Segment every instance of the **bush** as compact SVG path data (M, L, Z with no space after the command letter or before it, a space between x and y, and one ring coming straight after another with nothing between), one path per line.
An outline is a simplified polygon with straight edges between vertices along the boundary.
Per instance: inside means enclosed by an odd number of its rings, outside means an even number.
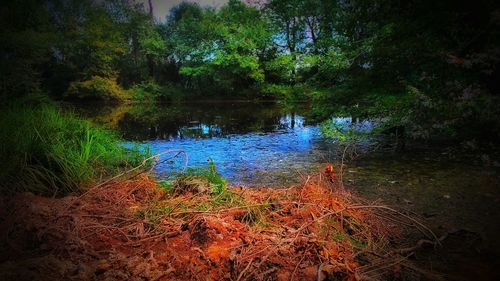
M260 93L265 97L283 98L289 95L291 91L291 87L286 85L274 84L266 84L260 89Z
M293 86L288 85L272 84L266 84L261 87L260 92L263 97L267 97L282 100L294 101L305 100L309 98L307 92L309 91L303 87L299 85Z
M131 95L133 100L142 101L153 101L159 96L161 96L163 90L161 86L152 81L145 81L143 82L135 85L130 89Z
M289 83L295 79L294 75L294 71L296 63L290 55L283 55L277 57L270 61L266 63L264 67L267 72L267 78L271 81L275 81L283 83Z
M91 123L60 112L54 106L42 105L35 108L17 105L2 109L0 116L0 129L3 133L0 137L0 157L2 161L0 165L0 193L22 192L27 191L47 195L60 195L83 190L104 177L113 175L123 169L138 165L149 153L136 148L128 149L121 146L119 138L112 133L95 127Z
M118 101L127 99L129 97L126 91L123 90L117 83L115 78L109 78L97 76L93 76L91 79L83 81L76 81L71 83L65 95L66 98L75 99L91 99L111 101Z
M170 101L180 99L187 94L179 87L171 84L169 84L162 86L159 85L153 81L145 81L135 85L129 90L133 100L150 102L151 101Z

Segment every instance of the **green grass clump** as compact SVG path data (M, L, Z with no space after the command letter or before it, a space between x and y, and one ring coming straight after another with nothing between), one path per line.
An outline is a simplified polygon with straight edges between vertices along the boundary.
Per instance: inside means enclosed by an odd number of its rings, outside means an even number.
M13 105L2 109L0 113L0 160L0 193L7 193L22 192L26 191L46 195L62 195L72 192L78 192L105 177L110 176L123 170L140 164L143 159L147 156L148 152L137 148L128 149L122 146L118 137L111 132L96 127L89 122L61 112L55 106L49 105L28 106L18 105Z
M213 161L209 161L209 165L201 167L187 169L186 173L178 175L176 179L178 188L182 188L186 185L187 186L193 184L203 185L201 189L207 188L209 193L216 196L221 195L227 192L227 183L225 179L219 174Z
M174 186L174 190L182 192L188 191L197 193L200 192L207 192L211 197L211 204L214 208L218 206L234 206L242 204L243 199L227 188L227 180L217 171L214 161L210 161L208 165L203 167L191 168L186 171L186 173L178 175L175 180Z
M157 202L155 203L154 203L150 206L146 208L138 210L137 215L138 217L142 219L147 220L150 224L155 226L159 224L164 217L170 214L173 210L173 208L169 205L159 204L161 203Z
M174 186L175 182L170 180L158 180L157 183L159 188L165 191L167 195L168 194L172 194L174 191Z

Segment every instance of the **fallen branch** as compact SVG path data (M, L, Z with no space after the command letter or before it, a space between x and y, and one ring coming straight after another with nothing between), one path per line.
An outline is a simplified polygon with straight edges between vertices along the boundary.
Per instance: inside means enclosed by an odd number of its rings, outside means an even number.
M437 246L448 237L449 233L442 235L437 241L433 241L425 239L422 239L418 241L417 242L414 246L405 248L392 250L391 253L403 254L407 253L414 252L419 249L425 245L431 245L435 247Z

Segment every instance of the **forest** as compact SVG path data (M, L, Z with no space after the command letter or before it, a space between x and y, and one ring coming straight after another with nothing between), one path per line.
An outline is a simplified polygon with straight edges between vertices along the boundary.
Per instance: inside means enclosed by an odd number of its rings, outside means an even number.
M248 4L238 1L230 1L218 9L187 2L175 6L164 19L156 19L146 5L129 1L24 1L13 1L2 8L2 94L4 103L12 98L40 94L56 99L86 99L111 101L130 100L156 100L188 99L189 94L201 98L295 100L314 100L319 118L326 118L341 105L362 115L382 114L392 117L390 126L405 126L412 137L423 138L439 135L450 137L482 139L498 135L497 104L500 77L498 66L499 15L497 1L438 1L346 1L288 0Z
M0 249L0 280L496 280L500 253L497 205L500 195L500 2L493 0L460 1L400 0L257 0L202 1L72 0L15 0L0 4ZM158 15L158 8L166 3L170 11ZM464 252L452 253L465 240Z

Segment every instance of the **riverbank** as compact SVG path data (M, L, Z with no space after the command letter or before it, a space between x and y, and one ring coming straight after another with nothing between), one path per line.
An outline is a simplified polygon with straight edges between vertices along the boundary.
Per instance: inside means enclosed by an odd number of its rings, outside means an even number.
M27 193L1 199L0 217L2 238L0 273L3 280L61 279L68 280L198 280L202 279L225 280L359 280L370 278L403 278L410 275L430 276L413 266L407 257L415 248L401 243L410 231L420 230L431 238L419 244L432 243L432 233L414 219L382 205L363 202L341 189L323 176L307 177L303 184L291 188L263 189L232 187L217 193L210 192L198 181L191 179L167 186L154 181L146 174L141 174L133 179L109 183L89 190L82 195L59 198L42 197Z

